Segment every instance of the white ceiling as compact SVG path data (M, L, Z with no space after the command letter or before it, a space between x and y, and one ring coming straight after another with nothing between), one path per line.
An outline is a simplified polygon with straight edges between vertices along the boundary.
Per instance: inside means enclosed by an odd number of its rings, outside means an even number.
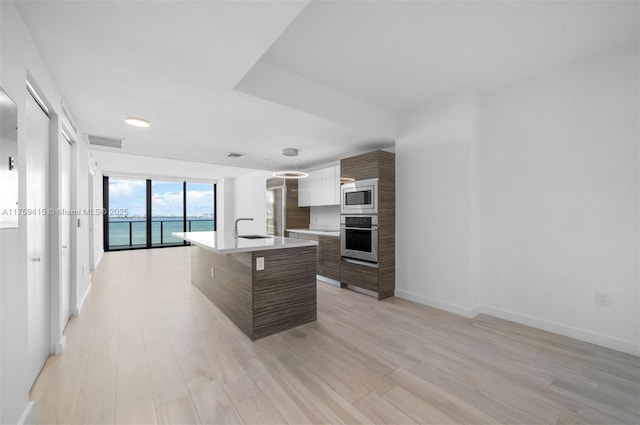
M257 1L50 1L17 1L19 11L79 127L86 133L125 139L124 153L259 169L308 168L359 152L393 145L389 130L394 116L414 106L460 90L493 88L541 71L638 40L638 1L530 1L369 1ZM153 123L150 129L131 128L122 121L125 116L142 116ZM300 148L300 157L295 161L281 155L282 148ZM225 157L230 151L249 154L245 158L234 160ZM385 132L370 124L374 120L384 123ZM250 83L235 91L252 72Z
M639 16L639 1L535 1L326 1L310 3L270 48L262 60L396 114L442 96L463 90L493 88L530 75L638 40Z
M389 139L381 139L354 128L234 91L233 88L307 3L296 1L37 1L18 2L19 11L80 129L91 134L125 139L123 153L261 169L279 169L283 167L304 167L334 160L352 153L393 144ZM127 115L147 118L153 125L147 129L132 128L122 121ZM301 151L297 161L281 156L285 147L295 147ZM226 157L231 151L247 154L243 159L231 159ZM101 164L107 168L116 168L111 164Z

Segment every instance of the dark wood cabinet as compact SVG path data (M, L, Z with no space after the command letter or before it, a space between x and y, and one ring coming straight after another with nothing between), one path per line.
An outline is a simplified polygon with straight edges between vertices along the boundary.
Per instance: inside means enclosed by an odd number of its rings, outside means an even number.
M339 281L341 277L340 264L341 259L340 250L340 239L336 237L323 236L319 236L318 263L322 270L323 271L317 273L323 276Z
M317 274L332 279L339 281L340 279L340 264L341 260L340 251L340 239L337 237L316 235L305 233L289 232L289 236L294 238L318 241L317 260Z
M378 237L378 269L341 261L341 282L345 285L352 285L377 292L379 300L394 295L395 287L395 154L379 150L343 159L340 164L341 179L360 180L378 178L378 222L379 226Z
M267 190L278 187L285 186L286 188L285 213L284 221L285 228L303 228L309 225L310 217L310 208L298 206L298 180L294 179L272 178L267 180Z

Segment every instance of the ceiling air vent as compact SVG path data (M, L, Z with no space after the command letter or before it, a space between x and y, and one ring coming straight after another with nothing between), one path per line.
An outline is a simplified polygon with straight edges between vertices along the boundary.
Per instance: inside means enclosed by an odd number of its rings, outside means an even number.
M227 157L232 158L240 158L244 156L246 156L246 154L237 153L233 152L232 152L228 154Z
M107 137L88 134L89 143L92 145L102 146L114 148L118 148L118 149L122 148L123 143L123 139L118 139Z

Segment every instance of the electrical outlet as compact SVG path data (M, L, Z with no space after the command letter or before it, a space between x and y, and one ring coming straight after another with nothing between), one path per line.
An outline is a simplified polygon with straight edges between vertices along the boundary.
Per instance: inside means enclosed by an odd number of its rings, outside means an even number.
M215 272L214 267L211 267L211 269L210 273L212 278L215 276Z
M259 271L264 270L264 257L257 257L256 260L256 270Z
M609 306L611 301L610 296L609 294L598 292L596 292L596 305L604 307L608 307Z

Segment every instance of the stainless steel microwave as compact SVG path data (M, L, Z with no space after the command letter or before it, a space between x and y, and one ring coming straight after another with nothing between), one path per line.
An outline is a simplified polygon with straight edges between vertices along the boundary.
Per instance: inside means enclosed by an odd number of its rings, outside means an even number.
M341 214L378 214L378 178L345 183L341 185Z

